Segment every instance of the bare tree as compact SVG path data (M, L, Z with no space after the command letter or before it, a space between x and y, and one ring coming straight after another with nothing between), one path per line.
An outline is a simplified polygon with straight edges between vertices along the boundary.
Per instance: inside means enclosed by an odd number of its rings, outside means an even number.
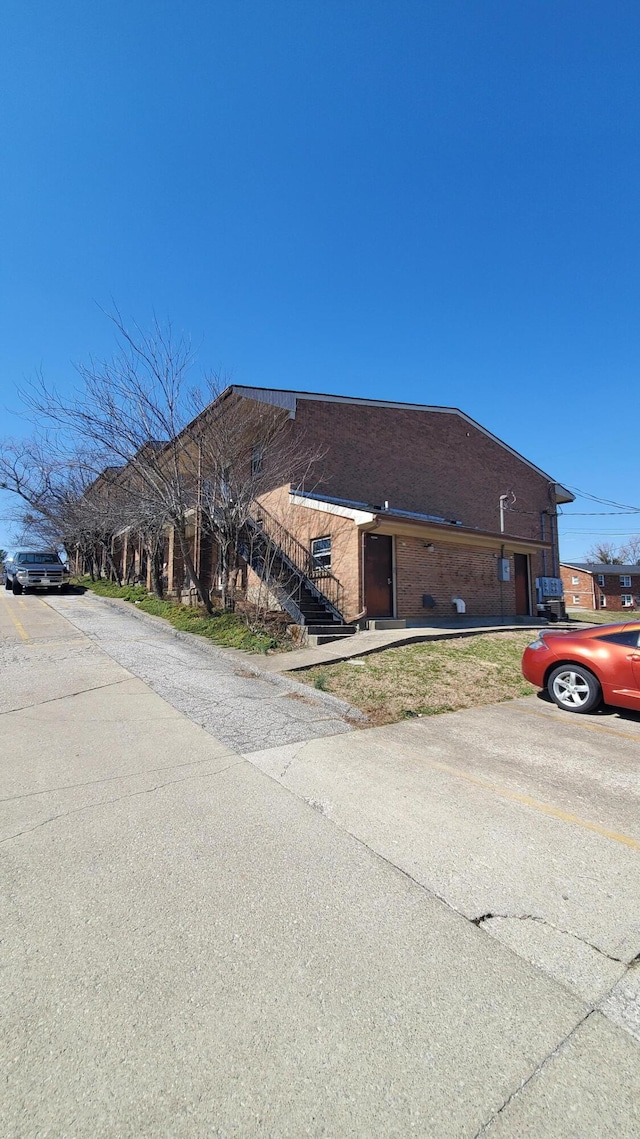
M232 581L257 498L290 479L300 482L313 460L300 443L293 449L286 410L236 396L230 387L222 391L218 376L209 376L202 390L193 388L188 381L193 360L188 340L156 322L148 334L136 326L129 332L117 312L110 316L117 336L114 358L78 365L80 384L70 396L62 395L38 378L26 398L31 415L56 433L59 444L91 456L87 466L95 470L119 468L115 480L120 526L143 535L155 572L155 589L162 589L157 561L164 531L170 526L175 534L186 572L206 610L213 612L209 591L195 563L187 530L194 527L214 539L219 551L222 607L233 608Z
M631 565L640 565L640 534L629 537L621 547L619 553L623 563Z
M587 552L586 557L587 564L622 564L623 560L621 552L613 542L602 541L594 544Z

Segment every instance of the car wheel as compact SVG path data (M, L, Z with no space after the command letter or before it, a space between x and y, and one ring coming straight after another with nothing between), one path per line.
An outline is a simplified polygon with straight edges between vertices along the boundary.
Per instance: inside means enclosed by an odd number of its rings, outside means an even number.
M550 675L547 684L547 689L551 698L561 709L577 713L587 713L593 710L601 702L602 696L600 684L594 675L587 669L575 664L565 664L554 669Z
M8 577L6 578L5 579L5 590L9 591L12 587L11 588L11 583Z
M19 582L14 579L12 583L12 591L14 595L18 595L22 593L23 589Z

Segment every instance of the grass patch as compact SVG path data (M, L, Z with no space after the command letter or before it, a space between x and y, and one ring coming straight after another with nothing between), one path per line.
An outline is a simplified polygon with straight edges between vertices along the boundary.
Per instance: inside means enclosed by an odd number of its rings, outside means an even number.
M533 693L535 689L521 676L520 663L523 649L535 638L531 631L482 634L467 638L427 642L390 649L359 659L358 667L346 661L292 674L298 680L342 698L363 711L373 723L384 724L407 718L426 716L505 701Z
M92 581L88 578L82 578L76 583L101 596L119 598L135 604L137 608L166 620L176 629L205 637L214 644L256 653L265 653L271 650L285 647L280 638L263 628L252 626L238 614L222 612L209 616L203 608L185 606L169 600L163 600L150 595L144 587L139 585L129 585L119 586L114 582L103 580Z
M626 609L621 611L605 610L594 611L586 610L567 610L568 616L572 621L582 622L588 624L616 624L631 621L637 621L640 616L637 610Z

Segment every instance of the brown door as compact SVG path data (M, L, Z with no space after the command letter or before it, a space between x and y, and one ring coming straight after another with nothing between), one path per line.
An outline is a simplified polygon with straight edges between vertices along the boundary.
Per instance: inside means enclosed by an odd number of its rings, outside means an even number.
M514 554L515 599L516 609L516 615L530 615L529 592L529 579L528 556L521 554Z
M365 534L364 557L364 582L365 604L368 617L393 617L393 576L392 553L392 537L374 534Z

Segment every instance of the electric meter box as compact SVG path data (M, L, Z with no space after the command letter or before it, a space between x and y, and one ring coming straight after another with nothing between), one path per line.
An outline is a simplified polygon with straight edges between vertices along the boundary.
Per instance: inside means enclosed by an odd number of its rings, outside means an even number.
M509 558L498 558L498 580L504 582L509 582L511 579L511 567Z

